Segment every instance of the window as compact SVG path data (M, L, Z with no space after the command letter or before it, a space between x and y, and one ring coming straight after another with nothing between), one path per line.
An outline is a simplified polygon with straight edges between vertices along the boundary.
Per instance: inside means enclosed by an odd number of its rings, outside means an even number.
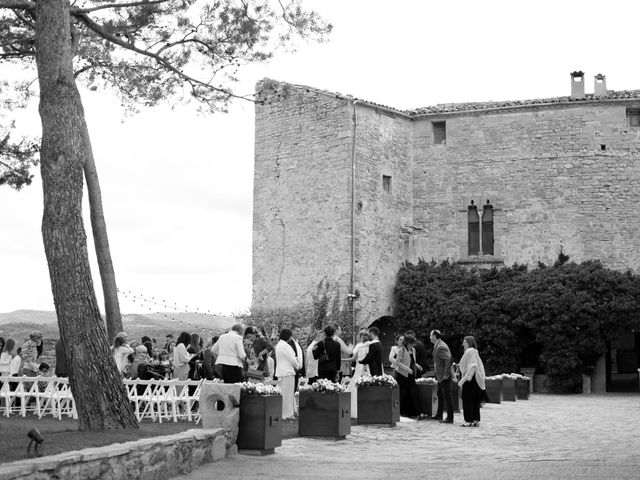
M387 194L391 194L391 176L385 175L383 175L382 180L383 185L383 189Z
M483 255L494 255L494 209L489 200L482 208L482 212L478 212L478 207L475 205L472 199L467 209L468 233L468 256Z
M480 228L479 216L477 210L477 206L475 206L473 200L472 201L468 208L468 255L478 255L480 250L480 245L479 226Z
M446 122L442 121L440 122L432 122L433 134L433 144L446 144Z
M640 127L640 108L635 108L637 109L627 109L627 117L629 120L629 126L634 127Z
M487 204L483 206L482 225L482 253L485 255L494 255L494 234L493 211L493 207L487 199Z

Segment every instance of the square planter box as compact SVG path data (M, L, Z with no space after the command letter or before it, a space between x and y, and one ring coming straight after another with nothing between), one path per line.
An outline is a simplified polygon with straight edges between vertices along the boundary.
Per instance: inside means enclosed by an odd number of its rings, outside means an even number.
M304 391L299 393L299 411L298 424L300 436L323 437L332 437L338 439L344 439L346 435L350 434L351 420L350 408L351 406L351 395L349 392L333 393L306 392Z
M459 413L460 411L460 396L461 394L459 386L457 381L452 381L451 384L451 395L453 408L454 412Z
M516 401L517 398L516 393L516 379L503 379L502 381L503 397L503 401Z
M358 390L357 400L358 404L358 411L357 424L386 424L393 427L400 419L400 412L399 391L399 387L360 386Z
M431 416L435 415L437 411L437 384L433 385L427 384L417 384L418 395L421 409L422 412Z
M486 385L486 391L488 398L488 403L496 403L500 404L502 401L503 392L502 389L502 379L488 379L485 381Z
M261 455L274 453L276 447L281 446L282 436L282 395L263 396L251 395L242 395L239 410L239 429L236 443L240 453Z
M530 381L527 377L527 379L516 379L516 391L518 400L529 400L530 390Z

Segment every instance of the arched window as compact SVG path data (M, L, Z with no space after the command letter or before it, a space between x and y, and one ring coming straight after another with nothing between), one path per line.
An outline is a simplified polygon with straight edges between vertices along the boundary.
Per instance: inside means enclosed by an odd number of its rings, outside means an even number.
M473 200L471 200L471 203L468 207L468 255L478 255L480 250L480 228L479 216L477 210L477 206L475 206Z
M486 255L494 255L494 233L493 210L493 206L491 205L489 200L487 200L487 204L483 206L482 225L482 253Z

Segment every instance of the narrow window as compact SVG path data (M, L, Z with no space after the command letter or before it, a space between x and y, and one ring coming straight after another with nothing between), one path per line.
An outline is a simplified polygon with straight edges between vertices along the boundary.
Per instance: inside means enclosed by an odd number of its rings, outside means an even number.
M383 175L382 180L383 185L383 189L387 194L391 194L391 176Z
M479 229L480 225L479 220L479 216L477 210L477 206L475 206L473 200L472 201L468 208L468 255L478 255L480 250L480 244Z
M629 120L629 125L632 127L640 127L640 109L627 109L627 117Z
M432 122L433 134L433 144L446 144L446 122L441 121L439 122Z
M483 206L482 225L482 250L483 254L488 255L494 255L494 231L493 212L493 208L488 199L487 204Z

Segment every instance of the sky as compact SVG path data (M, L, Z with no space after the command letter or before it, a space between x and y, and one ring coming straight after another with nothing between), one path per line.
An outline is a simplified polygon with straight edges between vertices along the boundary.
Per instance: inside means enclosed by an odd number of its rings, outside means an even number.
M640 2L622 1L528 1L308 0L302 4L319 12L335 26L328 42L320 44L298 43L298 52L280 52L268 64L245 67L236 91L250 94L256 82L264 77L334 91L402 109L454 102L527 99L569 95L571 71L584 70L587 94L592 92L593 76L600 72L606 75L609 90L640 89L637 30ZM176 310L233 314L249 311L251 300L251 275L254 112L252 103L239 101L232 105L228 114L201 115L191 106L166 104L128 117L121 109L118 99L106 92L81 90L102 190L103 202L118 288L128 294L121 296L121 311L126 313L156 311L158 306L139 302L140 297L164 301ZM37 169L33 184L19 192L0 186L0 313L21 309L54 310L40 228L42 213L42 187ZM20 130L39 136L40 121L35 104L15 116ZM87 214L85 218L96 294L102 305L102 294Z

